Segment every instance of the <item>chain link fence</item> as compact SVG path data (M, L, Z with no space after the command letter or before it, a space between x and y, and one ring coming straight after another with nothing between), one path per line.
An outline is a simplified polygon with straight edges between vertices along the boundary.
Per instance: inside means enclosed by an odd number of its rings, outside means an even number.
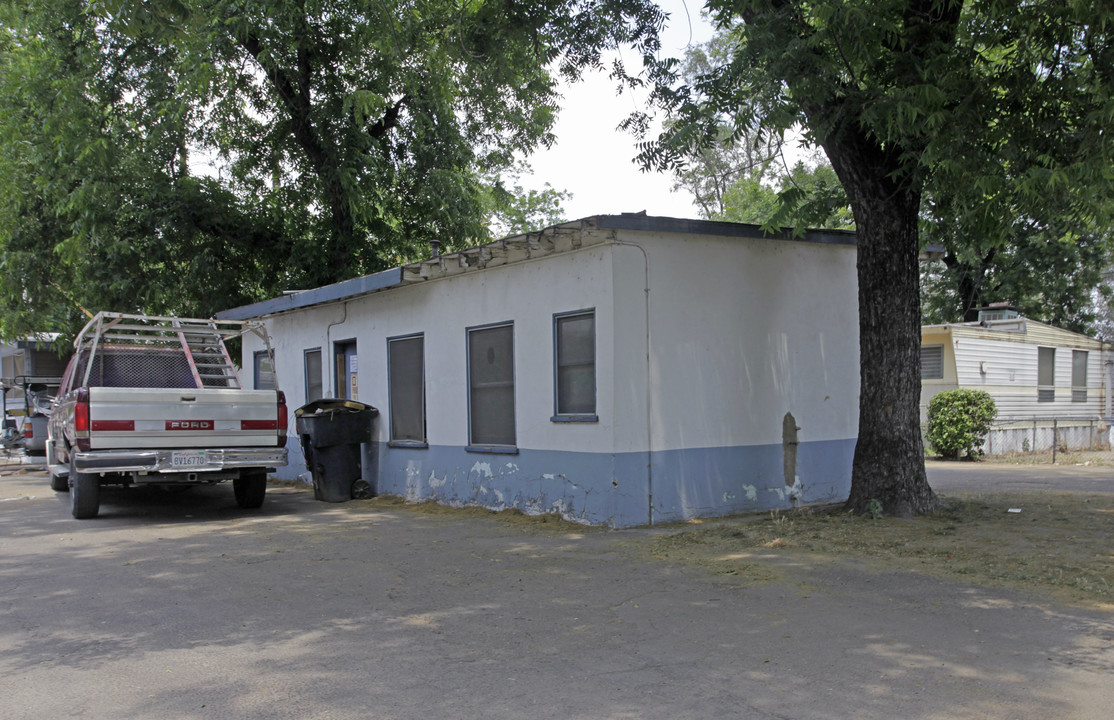
M1111 448L1111 424L1109 419L1099 417L1085 418L998 418L992 426L983 446L984 459L994 461L1032 463L1086 464L1114 465L1114 452Z

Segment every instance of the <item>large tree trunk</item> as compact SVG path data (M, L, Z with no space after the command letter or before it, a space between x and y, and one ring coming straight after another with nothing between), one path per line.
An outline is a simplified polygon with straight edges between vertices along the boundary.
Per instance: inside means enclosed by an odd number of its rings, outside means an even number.
M927 482L919 420L920 380L920 313L918 213L921 196L916 182L900 179L895 150L884 151L857 130L849 130L823 144L849 195L857 224L858 246L857 266L860 331L860 417L848 509L861 513L876 510L875 500L886 514L906 517L934 510L939 502Z

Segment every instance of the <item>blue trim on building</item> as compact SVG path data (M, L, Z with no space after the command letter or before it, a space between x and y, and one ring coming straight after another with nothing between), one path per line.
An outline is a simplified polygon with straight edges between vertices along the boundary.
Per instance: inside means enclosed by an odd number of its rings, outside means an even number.
M478 455L456 447L434 446L424 449L393 447L380 444L377 489L379 494L398 495L413 501L431 500L453 506L477 505L497 510L516 508L531 514L557 513L574 522L618 527L644 525L652 522L646 466L649 460L653 471L653 524L676 522L701 517L719 516L844 501L849 493L854 440L802 443L798 448L797 483L791 488L784 483L782 445L695 449L613 454L519 449L519 455Z
M786 484L782 445L741 446L724 448L702 448L656 452L653 460L654 522L673 522L695 518L824 504L845 501L849 494L855 440L802 442L798 447L796 479L792 485Z

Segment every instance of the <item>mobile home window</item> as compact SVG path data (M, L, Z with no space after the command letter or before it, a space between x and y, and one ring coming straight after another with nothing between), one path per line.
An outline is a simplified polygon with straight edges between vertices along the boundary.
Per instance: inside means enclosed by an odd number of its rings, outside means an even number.
M943 354L944 347L941 343L934 345L922 345L920 351L921 373L921 379L943 379Z
M276 386L273 359L267 351L255 351L253 358L253 366L254 388L261 390L274 390Z
M1088 351L1073 350L1072 379L1072 402L1087 402L1087 373Z
M424 335L388 339L388 360L390 439L392 444L412 446L426 446L425 398L424 393Z
M516 442L514 395L513 324L468 329L469 423L469 449L487 451L513 450Z
M582 311L555 316L555 396L556 415L553 420L596 420L595 339L594 311Z
M1055 348L1038 347L1038 402L1053 402L1055 398L1054 380L1055 376Z
M322 356L321 348L304 350L305 392L305 402L308 403L324 397L323 389Z

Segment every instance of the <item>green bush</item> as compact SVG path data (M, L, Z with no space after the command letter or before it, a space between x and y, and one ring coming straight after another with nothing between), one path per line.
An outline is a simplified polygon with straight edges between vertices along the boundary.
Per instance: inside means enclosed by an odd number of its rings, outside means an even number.
M945 458L957 459L963 451L969 459L976 459L982 454L981 449L997 411L994 401L988 393L976 390L957 389L938 393L932 398L928 407L928 419L927 440L935 451Z

